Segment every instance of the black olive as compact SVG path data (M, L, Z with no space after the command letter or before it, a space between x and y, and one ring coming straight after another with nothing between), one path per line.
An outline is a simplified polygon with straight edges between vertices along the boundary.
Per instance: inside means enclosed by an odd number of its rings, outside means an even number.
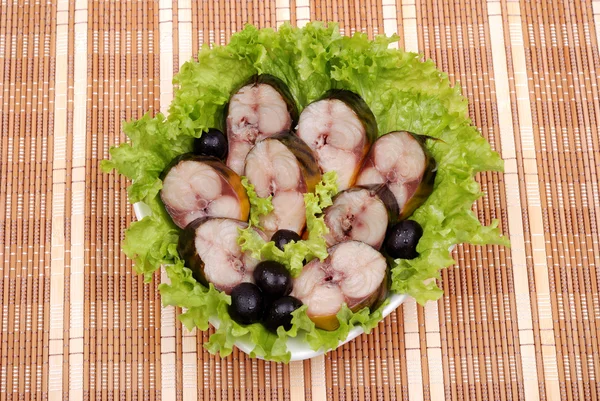
M265 315L264 322L265 327L270 331L275 332L279 326L283 326L286 331L292 327L292 312L302 306L302 302L296 298L291 296L285 296L274 301L268 309Z
M418 243L423 234L423 229L416 221L410 220L404 220L391 227L385 240L384 248L388 255L395 259L415 259L418 255L416 248Z
M273 234L270 241L274 241L276 247L283 251L286 244L292 241L297 242L301 240L301 236L294 231L285 229L280 229Z
M250 324L258 322L261 320L264 310L265 304L261 290L254 284L245 282L247 283L242 283L233 288L231 295L231 304L228 308L229 313L233 320L240 324Z
M228 152L228 143L224 134L217 129L212 128L207 131L202 133L201 137L194 140L194 153L199 154L197 155L212 156L221 160L225 160Z
M258 264L255 269L253 275L256 284L263 292L266 298L275 299L289 294L292 290L292 281L290 273L282 264L272 261L263 261Z

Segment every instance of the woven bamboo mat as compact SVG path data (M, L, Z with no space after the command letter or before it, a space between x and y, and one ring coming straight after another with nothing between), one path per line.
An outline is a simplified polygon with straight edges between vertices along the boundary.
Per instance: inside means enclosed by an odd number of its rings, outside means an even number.
M0 1L0 297L2 304L0 327L0 400L50 399L155 400L418 400L463 399L518 400L557 399L594 400L600 398L599 224L600 117L599 86L600 1L558 0L533 1L483 0L333 0L206 1L6 0ZM161 308L157 287L160 275L148 286L132 272L131 264L120 251L121 234L133 217L126 195L126 180L99 172L98 161L107 157L109 147L122 141L121 121L139 117L147 110L165 110L172 97L171 78L181 64L192 57L203 42L225 43L245 22L274 27L286 20L301 26L311 19L339 21L344 33L400 33L399 46L424 53L463 86L472 119L507 162L505 174L481 174L479 179L486 196L475 205L478 216L486 223L497 217L512 241L512 248L458 246L453 253L458 266L444 271L441 283L446 295L423 308L408 301L374 330L324 357L285 365L251 360L239 351L224 359L210 355L201 347L208 334L183 330L174 308Z

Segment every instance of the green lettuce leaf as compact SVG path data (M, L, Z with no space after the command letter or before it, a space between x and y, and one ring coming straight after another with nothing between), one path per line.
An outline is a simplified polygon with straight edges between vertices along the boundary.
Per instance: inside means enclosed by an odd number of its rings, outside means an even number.
M161 173L174 157L191 150L193 139L181 134L175 124L167 122L163 114L158 113L153 119L148 112L141 119L123 124L123 130L130 140L130 143L124 143L110 149L111 159L102 161L101 166L104 172L108 172L115 168L120 173L134 181L128 188L129 202L147 201L154 199L162 187L162 181L158 178Z
M318 22L308 24L304 29L299 29L286 24L280 27L278 31L268 28L260 30L251 25L247 25L244 30L232 36L231 40L227 47L233 53L252 64L254 70L261 74L270 74L276 76L286 83L297 103L300 111L309 103L319 98L326 91L332 87L332 82L330 78L330 59L332 55L330 48L341 37L336 25L332 24L328 26Z
M365 34L357 34L350 38L344 38L338 43L339 49L331 60L332 66L332 78L336 80L335 87L351 90L360 94L375 114L380 135L397 130L407 130L433 139L427 140L426 147L436 161L437 169L433 192L426 201L411 217L423 227L424 233L417 248L419 256L412 260L395 260L392 264L392 291L409 294L421 304L438 299L443 293L434 280L440 278L439 269L455 264L449 250L453 245L460 243L509 245L507 238L501 236L496 220L488 227L482 225L471 210L472 205L482 194L474 177L478 171L503 171L503 161L471 123L467 115L467 100L461 96L459 87L451 87L446 75L437 70L431 61L422 62L417 54L388 49L387 45L395 38L380 37L370 42Z
M315 186L315 193L304 194L304 200L306 212L307 229L309 234L307 239L298 241L292 241L284 246L283 251L276 247L273 241L266 242L251 228L253 215L268 209L272 211L272 205L266 208L263 204L268 200L270 205L270 197L254 200L252 198L257 198L252 185L247 182L243 184L247 191L251 204L250 217L251 225L247 228L240 231L238 242L243 251L250 251L253 257L262 260L271 260L283 264L290 272L293 277L297 277L302 270L305 260L309 261L316 257L323 261L328 255L326 243L323 236L329 231L321 214L324 208L332 204L332 199L337 193L337 173L333 171L323 174L321 181Z
M311 348L316 349L321 348L325 350L333 349L337 347L339 343L346 339L351 329L356 326L362 327L365 333L369 333L379 322L382 318L382 312L383 308L386 304L383 305L371 313L370 308L364 308L355 313L350 310L345 303L337 314L340 325L336 330L330 331L319 329L310 330L306 335L306 339ZM307 315L306 319L310 320Z
M202 131L212 128L218 128L224 131L225 107L233 91L237 90L252 76L257 72L250 61L246 58L240 57L226 47L216 47L212 49L205 45L198 54L198 62L185 62L172 82L179 87L175 92L169 111L169 119L178 130L180 136L190 138L199 137Z
M249 199L250 205L250 209L249 228L253 226L261 228L259 224L259 220L261 215L266 215L273 210L272 199L272 195L266 198L260 198L257 194L255 190L253 185L248 181L247 177L242 177L241 182L245 189Z
M341 37L336 24L311 23L301 29L285 24L277 31L249 26L233 36L227 46L203 47L198 54L198 60L185 63L173 80L176 90L167 116L146 114L142 118L124 124L123 129L129 141L111 149L111 159L102 162L103 171L116 170L133 181L128 190L130 203L142 201L147 205L148 215L128 228L122 246L126 255L134 261L136 270L148 281L164 265L170 281L160 285L163 304L185 308L180 318L186 327L207 330L210 319L219 322L219 327L204 346L211 352L228 355L239 338L254 344L252 355L286 363L291 358L285 342L291 337L301 337L314 349L332 349L345 339L353 326L361 326L368 333L381 319L383 305L373 312L368 309L352 312L345 306L338 312L339 328L333 331L318 330L307 316L305 306L295 311L291 330L285 331L281 326L276 333L269 332L260 324L242 326L233 321L227 313L231 298L211 286L207 288L196 282L177 254L177 243L180 231L172 222L160 200L161 173L175 156L191 151L193 140L208 128L224 128L226 106L231 94L257 73L273 74L287 84L300 110L332 88L348 89L361 95L375 115L380 136L394 130L406 130L429 137L425 145L438 164L433 193L410 218L419 222L425 231L417 249L420 255L412 260L391 261L391 291L410 294L420 303L438 299L442 293L436 283L441 268L454 264L449 249L459 243L508 245L508 240L500 235L497 221L483 227L470 208L482 194L474 176L481 171L503 171L503 161L468 119L468 102L461 94L460 87L451 85L446 74L438 70L433 62L417 54L388 48L397 38L380 36L371 41L365 34L358 33L351 37ZM334 176L326 174L314 193L305 194L308 238L288 245L281 251L271 242L266 242L252 230L241 230L239 240L240 246L258 258L280 261L296 276L301 271L304 259L328 257L322 236L327 230L321 214L337 191ZM257 225L261 214L268 213L272 207L270 200L258 198L252 188L245 182L251 202L251 225Z

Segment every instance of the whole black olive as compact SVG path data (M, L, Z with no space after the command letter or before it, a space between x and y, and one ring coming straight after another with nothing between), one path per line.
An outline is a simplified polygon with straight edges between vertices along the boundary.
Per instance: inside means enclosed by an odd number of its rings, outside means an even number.
M272 261L263 261L258 264L255 269L253 275L256 284L263 292L266 298L275 299L289 294L292 289L292 281L290 273L282 264Z
M418 255L416 248L418 243L423 234L423 229L416 221L410 220L404 220L392 226L387 235L385 240L384 247L388 255L395 259L415 259Z
M261 290L254 284L245 282L234 287L231 293L231 304L228 308L229 313L233 320L241 324L252 324L260 321L264 312L265 303Z
M301 236L294 231L285 229L280 229L273 234L270 241L274 241L276 247L283 251L286 244L292 241L297 242L301 240Z
M279 326L283 326L286 331L292 327L292 312L302 306L302 302L296 298L291 296L285 296L274 301L268 309L265 315L264 322L265 327L270 331L275 332Z
M209 156L213 156L221 160L225 160L228 152L228 144L227 139L223 133L216 129L212 128L207 131L202 133L201 137L194 140L194 153L200 155Z

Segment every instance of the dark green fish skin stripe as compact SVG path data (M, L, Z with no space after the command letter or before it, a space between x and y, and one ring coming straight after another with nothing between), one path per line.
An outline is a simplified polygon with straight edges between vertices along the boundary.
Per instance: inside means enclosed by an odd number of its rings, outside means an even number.
M377 123L374 115L369 107L361 97L355 93L347 90L337 89L332 89L325 93L324 96L319 100L335 99L343 102L355 112L359 119L365 130L368 144L372 144L377 139L378 135Z
M419 183L416 191L406 203L400 213L399 220L404 220L411 216L416 209L422 205L433 191L437 169L437 163L428 150L425 145L425 142L430 139L436 140L437 139L407 131L402 131L411 135L420 145L426 157L426 165L424 173Z
M275 139L279 141L289 149L294 155L300 164L303 175L307 186L306 191L309 192L313 192L316 185L321 179L321 174L315 154L305 142L294 134L290 132L283 132L268 139Z
M344 192L350 191L354 191L364 189L368 190L371 196L377 196L383 203L388 213L389 222L393 223L397 220L400 213L399 207L397 201L395 197L389 188L384 184L371 184L369 185L359 185L348 189Z
M201 217L189 223L179 236L178 246L177 248L181 258L185 261L185 265L192 271L193 278L207 288L209 284L204 274L204 263L196 251L195 243L196 229L211 218L207 217Z

